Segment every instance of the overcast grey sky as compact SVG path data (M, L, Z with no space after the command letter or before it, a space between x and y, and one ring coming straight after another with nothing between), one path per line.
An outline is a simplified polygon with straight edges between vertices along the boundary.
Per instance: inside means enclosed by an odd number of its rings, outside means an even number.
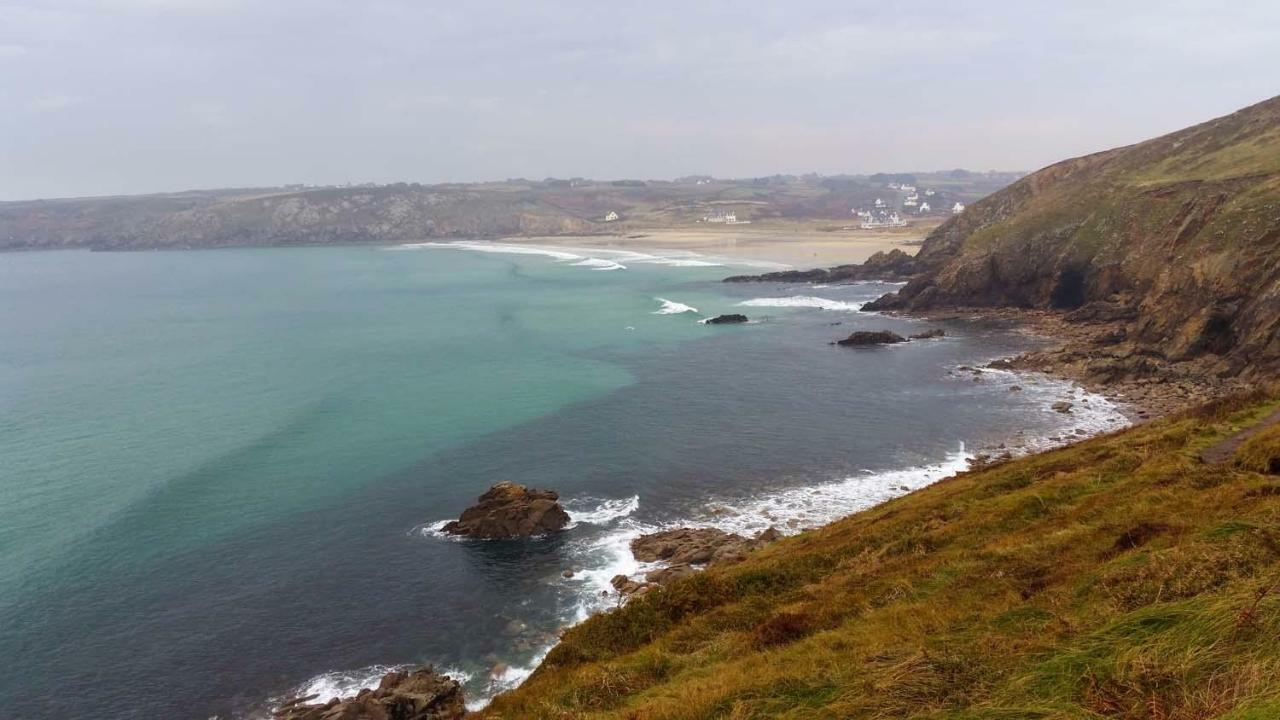
M730 2L435 2L408 0L0 0L0 198L9 199L306 182L466 181L518 177L572 176L665 178L694 173L734 176L939 169L1033 169L1058 159L1156 135L1280 94L1280 1L1218 2L844 1Z

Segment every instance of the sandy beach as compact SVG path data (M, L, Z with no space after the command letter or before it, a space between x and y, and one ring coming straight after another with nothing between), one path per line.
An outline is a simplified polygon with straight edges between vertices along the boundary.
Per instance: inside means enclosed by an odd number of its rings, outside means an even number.
M703 225L657 228L626 228L623 233L607 235L505 237L503 242L642 250L681 250L713 256L769 262L796 268L822 267L861 262L874 253L899 248L914 255L924 237L939 221L926 219L907 227L890 231L872 231L859 229L852 225L842 226L829 221L769 221L738 225Z

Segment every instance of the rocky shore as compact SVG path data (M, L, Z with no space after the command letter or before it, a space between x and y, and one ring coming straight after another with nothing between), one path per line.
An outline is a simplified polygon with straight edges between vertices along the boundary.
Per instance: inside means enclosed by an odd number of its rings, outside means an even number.
M275 720L458 720L466 715L463 692L458 682L437 672L429 665L411 670L394 671L384 676L376 689L365 689L353 697L324 699L313 696L296 698L285 703L273 713Z
M662 567L649 571L642 582L624 575L616 575L610 582L620 596L625 598L642 595L655 588L692 574L702 567L733 564L744 560L747 554L779 539L783 535L771 527L751 538L713 528L693 528L683 527L643 535L630 542L631 552L637 560L647 563L663 563Z
M1006 324L1027 333L1053 341L1050 347L990 363L991 368L1029 372L1037 372L1069 380L1116 403L1134 422L1151 419L1186 409L1223 395L1248 389L1250 383L1238 378L1219 377L1209 367L1216 358L1173 362L1130 340L1133 320L1129 318L1058 311L978 307L902 313L914 317L938 321L964 319Z

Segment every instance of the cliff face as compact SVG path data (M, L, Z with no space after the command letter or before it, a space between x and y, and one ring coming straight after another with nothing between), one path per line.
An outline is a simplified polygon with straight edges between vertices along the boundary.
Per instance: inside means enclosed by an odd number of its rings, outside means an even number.
M1129 319L1132 346L1162 361L1202 360L1219 376L1275 371L1280 364L1280 112L1280 98L1275 98L1224 117L1135 145L1061 162L1039 171L978 202L931 233L916 257L922 274L897 293L879 299L868 308L918 310L966 306L1072 309L1082 319Z

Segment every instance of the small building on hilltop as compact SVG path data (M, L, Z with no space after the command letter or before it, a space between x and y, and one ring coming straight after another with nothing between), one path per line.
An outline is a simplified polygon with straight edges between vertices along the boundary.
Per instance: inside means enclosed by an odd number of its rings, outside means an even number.
M965 209L965 205L961 202L956 201L952 208L952 214L957 215L961 214Z
M611 222L618 221L620 218L619 214L615 211L609 211L604 217L604 222Z

